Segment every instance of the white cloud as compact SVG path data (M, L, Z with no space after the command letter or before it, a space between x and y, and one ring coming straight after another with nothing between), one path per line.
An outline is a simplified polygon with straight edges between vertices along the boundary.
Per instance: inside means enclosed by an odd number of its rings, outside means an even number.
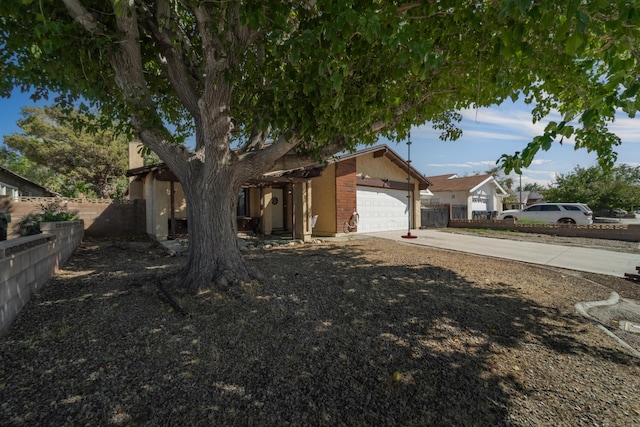
M640 129L640 119L636 118L632 119L628 117L620 117L615 120L609 127L609 129L621 138L623 145L630 144L635 144L640 143L640 132L637 130Z

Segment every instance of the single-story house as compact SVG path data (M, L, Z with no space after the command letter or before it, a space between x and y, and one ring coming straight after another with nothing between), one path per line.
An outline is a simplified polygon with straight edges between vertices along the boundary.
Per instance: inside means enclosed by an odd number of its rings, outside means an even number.
M260 178L246 183L239 195L237 212L238 230L252 230L267 235L277 232L289 233L296 239L309 240L312 235L323 236L335 236L353 232L368 232L388 230L403 230L420 227L420 191L429 187L429 181L385 144L334 158L325 165L315 165L302 169L267 173ZM129 148L130 169L126 173L130 178L129 199L146 199L146 232L159 240L169 239L186 230L187 207L181 186L176 177L164 164L145 166L138 152L139 143L134 141Z
M502 199L508 195L492 175L487 174L462 177L455 174L426 177L431 184L428 189L431 194L424 192L421 195L422 204L427 205L450 204L459 206L463 212L463 218L470 219L481 217L491 217L502 210Z
M55 197L57 194L36 183L25 178L3 167L0 167L0 240L6 240L8 234L12 234L17 226L17 221L12 221L11 216L15 215L12 203L18 200L21 196L42 197Z
M21 176L4 167L0 167L0 196L7 196L12 199L16 200L21 196L44 197L55 197L57 194L40 185Z

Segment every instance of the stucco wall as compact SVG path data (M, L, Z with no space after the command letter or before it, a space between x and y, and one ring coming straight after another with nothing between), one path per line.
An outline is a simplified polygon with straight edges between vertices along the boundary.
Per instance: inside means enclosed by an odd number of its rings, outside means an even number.
M372 152L370 153L356 157L356 173L359 178L373 178L388 179L394 181L402 181L406 182L407 175L407 171L400 168L384 156L375 158Z
M336 232L336 201L335 172L336 168L335 164L331 164L322 172L322 176L311 179L312 191L312 215L318 215L317 221L313 231L313 235L324 236L333 236Z

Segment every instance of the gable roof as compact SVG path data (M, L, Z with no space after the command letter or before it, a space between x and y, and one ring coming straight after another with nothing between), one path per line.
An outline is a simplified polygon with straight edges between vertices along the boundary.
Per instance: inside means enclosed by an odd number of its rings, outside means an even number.
M371 154L375 157L386 157L399 168L409 172L410 176L418 182L419 189L422 190L426 189L431 186L431 180L422 174L410 164L411 162L404 159L389 147L385 144L370 147L351 153L345 154L329 160L329 163L334 163L358 157L364 155Z
M10 170L0 166L0 174L4 174L4 175L12 178L19 182L29 185L38 189L48 196L56 196L60 194L50 190L43 186L19 175L15 173Z
M385 144L383 144L332 158L328 160L328 163L335 163L364 155L373 153L374 157L386 157L397 166L403 170L410 171L410 175L418 182L418 186L420 190L424 190L430 186L430 181L400 156ZM254 185L261 183L290 182L293 180L300 180L305 181L309 179L320 175L325 166L318 164L303 168L284 171L274 171L265 173L261 179L255 180L250 180L247 184ZM154 165L138 167L127 170L125 174L128 177L141 177L153 172L156 179L164 181L170 181L179 182L177 178L164 162Z
M444 191L455 192L465 191L468 192L474 192L483 185L487 183L492 183L497 188L498 192L506 195L507 193L499 184L492 175L488 174L463 177L459 177L454 174L447 174L427 178L431 183L430 190L435 193Z

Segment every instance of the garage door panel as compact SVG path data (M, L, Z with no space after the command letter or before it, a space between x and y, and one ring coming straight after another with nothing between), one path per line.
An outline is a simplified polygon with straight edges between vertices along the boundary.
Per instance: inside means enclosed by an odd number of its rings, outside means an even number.
M374 188L358 187L357 192L357 210L359 214L358 232L370 232L396 230L402 230L407 228L408 222L407 193L400 190L380 189Z

